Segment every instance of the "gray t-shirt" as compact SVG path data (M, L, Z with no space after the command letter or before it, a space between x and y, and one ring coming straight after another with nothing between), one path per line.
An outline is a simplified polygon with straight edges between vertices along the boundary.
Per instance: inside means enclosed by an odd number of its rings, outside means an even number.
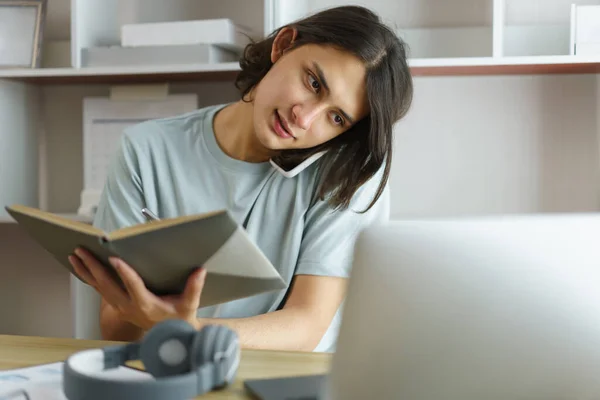
M140 211L145 206L162 218L201 213L227 208L264 253L289 285L295 274L302 274L349 277L354 243L357 232L383 212L380 201L366 214L354 212L364 210L372 200L380 181L380 174L366 184L355 195L350 209L334 212L326 202L317 200L314 196L317 184L317 162L292 178L283 177L269 162L251 163L234 159L225 154L217 143L213 129L214 114L225 105L216 105L178 116L140 123L127 129L122 136L121 144L111 164L94 223L98 228L109 231L146 221ZM287 289L233 301L219 306L200 308L198 317L236 318L254 316L282 308ZM334 351L340 319L340 309L337 314L315 351Z

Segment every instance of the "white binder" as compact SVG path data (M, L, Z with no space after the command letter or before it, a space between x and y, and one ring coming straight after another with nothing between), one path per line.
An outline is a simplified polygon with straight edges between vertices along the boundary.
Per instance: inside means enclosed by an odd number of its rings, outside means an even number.
M86 97L83 101L83 148L84 182L78 214L93 218L106 178L109 164L117 149L121 135L126 127L148 120L168 117L183 114L197 109L197 94L169 94L166 85L161 87L152 86L114 87L110 97Z

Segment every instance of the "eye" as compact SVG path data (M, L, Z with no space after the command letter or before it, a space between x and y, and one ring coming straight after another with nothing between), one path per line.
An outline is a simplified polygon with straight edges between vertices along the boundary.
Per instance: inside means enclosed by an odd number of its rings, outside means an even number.
M309 74L308 77L308 82L312 89L316 91L318 93L320 89L320 84L312 74Z
M339 114L334 114L333 119L334 123L339 126L343 126L345 121L344 120Z

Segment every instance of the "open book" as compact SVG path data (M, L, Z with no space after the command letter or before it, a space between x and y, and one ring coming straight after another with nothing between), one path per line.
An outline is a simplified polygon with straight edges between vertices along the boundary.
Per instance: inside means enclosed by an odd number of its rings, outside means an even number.
M54 256L59 262L76 276L68 259L77 247L87 248L103 264L118 283L123 284L107 260L111 256L119 257L137 271L150 291L158 295L178 294L183 291L188 277L197 268L203 265L207 270L207 276L201 299L201 308L271 291L285 289L287 286L275 268L248 236L246 232L226 210L147 222L106 233L88 224L75 221L33 208L21 205L6 206L7 212L44 248Z

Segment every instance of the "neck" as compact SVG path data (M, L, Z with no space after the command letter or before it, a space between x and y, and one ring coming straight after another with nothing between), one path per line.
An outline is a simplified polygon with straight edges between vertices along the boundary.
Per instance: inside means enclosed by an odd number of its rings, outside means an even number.
M273 152L263 146L258 140L254 130L253 111L253 104L245 102L241 100L226 107L216 114L214 125L214 129L216 140L222 151L230 157L238 160L257 163L268 161Z

